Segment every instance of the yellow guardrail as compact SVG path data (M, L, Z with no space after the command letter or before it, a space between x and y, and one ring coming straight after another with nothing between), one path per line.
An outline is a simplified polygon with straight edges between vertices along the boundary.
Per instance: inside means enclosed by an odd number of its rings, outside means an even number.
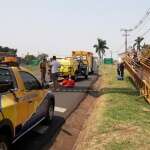
M125 54L123 58L125 65L126 69L128 70L131 75L131 77L134 82L136 86L139 90L140 94L144 96L149 103L150 103L150 68L149 64L144 60L146 60L145 58L141 58L139 63L135 62L134 61L132 58L126 55ZM148 61L150 62L149 59Z

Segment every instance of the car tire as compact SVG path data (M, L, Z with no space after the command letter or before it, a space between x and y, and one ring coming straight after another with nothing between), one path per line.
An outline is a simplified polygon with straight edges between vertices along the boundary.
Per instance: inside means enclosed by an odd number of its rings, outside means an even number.
M0 135L0 150L10 150L10 142L7 137L6 139L6 136Z
M53 119L54 113L54 106L51 102L48 107L48 111L46 117L45 121L46 119L46 123L51 123Z

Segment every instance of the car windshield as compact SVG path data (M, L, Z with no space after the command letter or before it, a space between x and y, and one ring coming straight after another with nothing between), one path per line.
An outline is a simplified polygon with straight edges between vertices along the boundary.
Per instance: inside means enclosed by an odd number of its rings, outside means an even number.
M77 56L76 55L75 60L79 61L80 60L85 61L86 60L86 56L81 56L83 57L79 56Z

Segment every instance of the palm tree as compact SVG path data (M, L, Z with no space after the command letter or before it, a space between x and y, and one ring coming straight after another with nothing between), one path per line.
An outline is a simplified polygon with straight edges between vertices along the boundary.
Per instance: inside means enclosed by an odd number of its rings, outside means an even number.
M106 43L107 45L106 40L103 40L98 38L97 41L98 39L98 44L95 44L93 47L95 48L96 52L99 56L100 60L102 59L103 61L103 55L105 54L105 50L108 49L109 49L106 45Z
M141 42L145 39L142 37L137 37L137 39L136 39L134 44L133 47L134 49L136 45L137 47L137 51L141 51L142 45L141 47Z

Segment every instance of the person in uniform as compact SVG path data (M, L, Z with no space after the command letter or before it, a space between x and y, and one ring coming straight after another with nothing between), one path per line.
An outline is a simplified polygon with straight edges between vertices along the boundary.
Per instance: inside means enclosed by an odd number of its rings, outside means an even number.
M45 77L46 79L46 68L47 62L46 58L43 58L42 62L40 64L41 78L41 82L43 85L46 81Z

